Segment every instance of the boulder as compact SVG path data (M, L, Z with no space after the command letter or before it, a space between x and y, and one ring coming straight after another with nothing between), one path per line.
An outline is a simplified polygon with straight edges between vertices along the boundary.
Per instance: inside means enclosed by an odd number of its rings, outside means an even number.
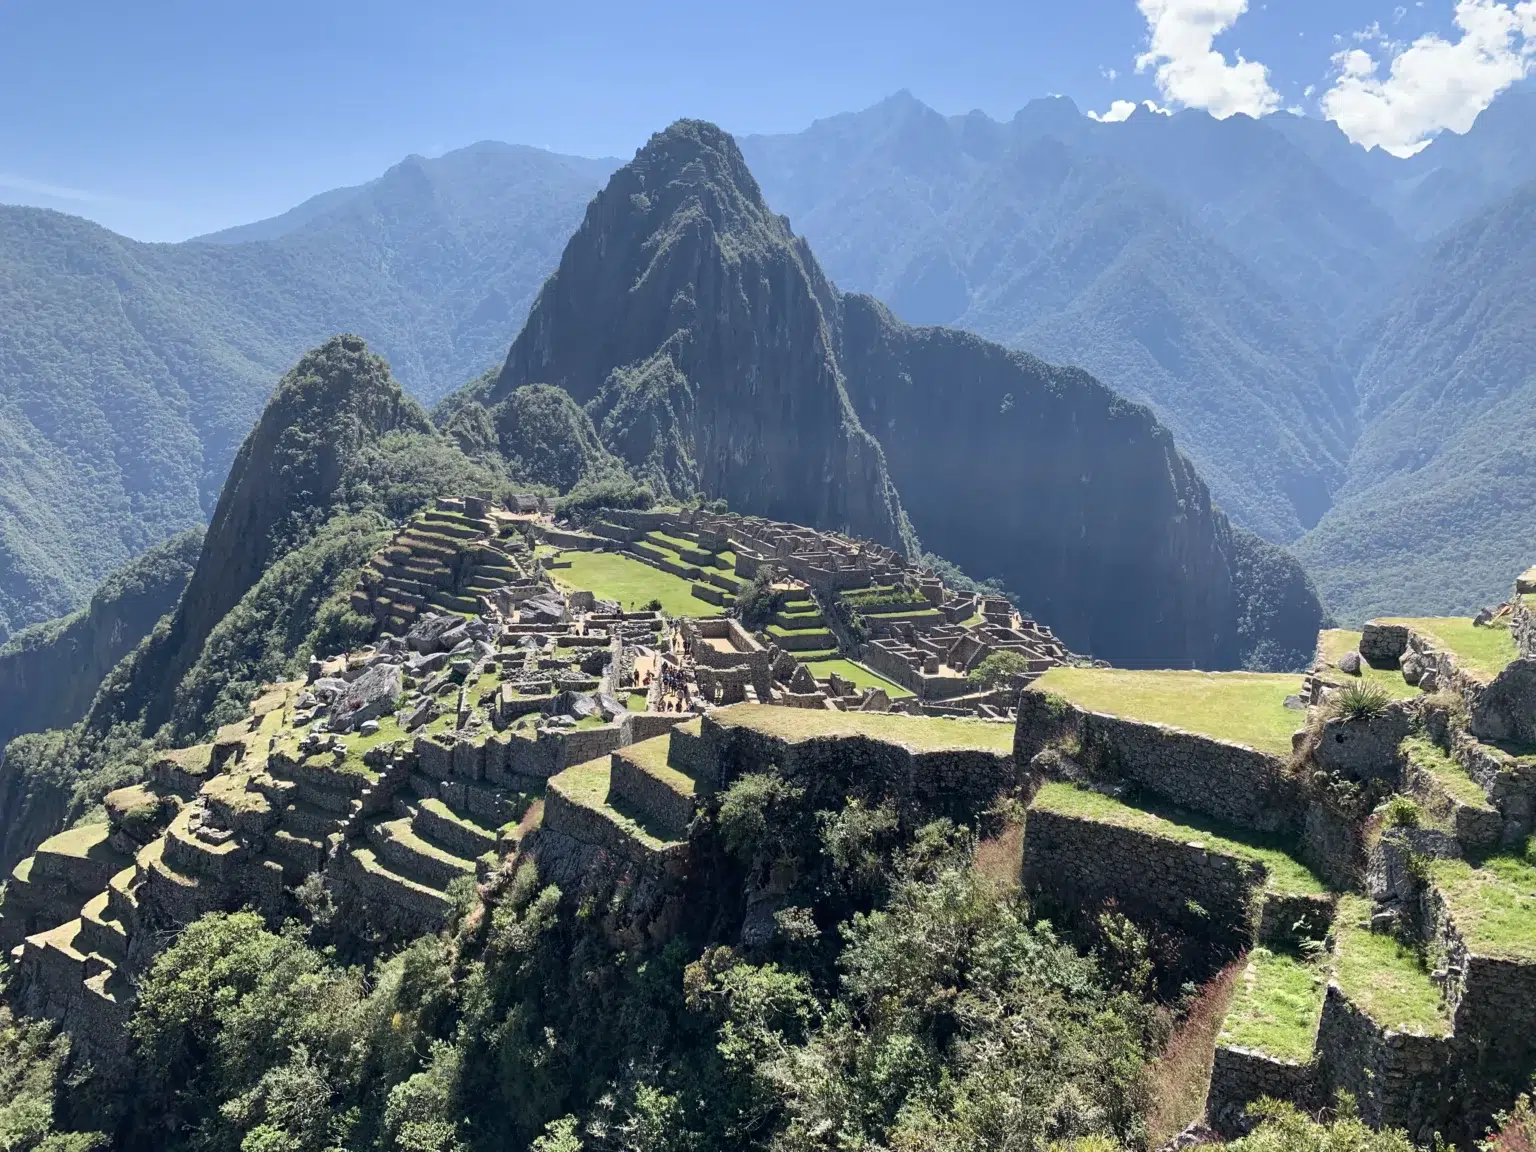
M403 691L403 672L401 666L394 664L378 664L366 670L363 675L345 686L345 690L338 694L333 704L330 726L333 730L342 731L368 720L374 719L393 711Z
M1424 662L1416 653L1408 652L1401 657L1399 664L1404 681L1411 685L1418 685L1425 670Z
M1313 758L1321 768L1353 781L1383 778L1396 785L1401 777L1402 761L1398 746L1409 733L1412 723L1408 706L1399 702L1387 706L1378 714L1366 719L1331 718L1325 721L1313 751Z
M460 619L460 622L441 633L438 638L438 644L440 648L453 652L472 643L468 631L467 624Z
M1472 708L1471 727L1473 734L1483 741L1505 741L1523 744L1536 743L1536 658L1522 657L1511 662L1478 696Z
M1396 669L1398 662L1407 648L1408 630L1406 626L1368 622L1363 626L1359 650L1360 656L1374 668Z
M626 707L621 703L608 691L600 691L596 697L596 704L604 720L610 722L624 715L627 711Z
M434 673L446 666L448 656L447 652L437 651L429 654L417 654L410 657L407 662L407 666L412 673L422 675Z
M1337 668L1344 673L1351 675L1360 675L1362 660L1360 651L1352 650L1343 654L1337 662Z
M1423 693L1434 693L1440 688L1438 673L1432 669L1426 669L1421 674L1418 681L1418 686Z
M441 642L441 635L462 623L462 618L454 615L434 613L426 615L419 619L406 636L406 643L414 651L425 654L435 652L444 646Z
M525 600L520 607L520 620L524 623L560 623L566 619L566 607L563 599L553 593L546 593Z

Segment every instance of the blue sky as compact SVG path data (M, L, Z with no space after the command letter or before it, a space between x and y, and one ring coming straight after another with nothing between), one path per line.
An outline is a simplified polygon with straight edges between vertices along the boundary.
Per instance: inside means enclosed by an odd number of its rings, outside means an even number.
M1111 112L1118 100L1209 107L1217 115L1292 106L1339 120L1355 138L1408 151L1441 126L1462 130L1480 103L1536 64L1536 0L1061 0L878 0L783 0L774 4L656 0L649 4L589 0L582 4L317 0L233 4L214 0L0 0L0 201L37 204L90 217L138 239L171 240L274 214L321 190L371 178L412 151L431 155L488 137L586 155L628 156L654 130L682 115L709 117L734 132L795 131L819 116L865 107L903 87L947 114L979 108L1001 119L1043 93L1066 93L1086 111ZM1445 75L1473 79L1446 87ZM1402 79L1387 70L1401 57Z

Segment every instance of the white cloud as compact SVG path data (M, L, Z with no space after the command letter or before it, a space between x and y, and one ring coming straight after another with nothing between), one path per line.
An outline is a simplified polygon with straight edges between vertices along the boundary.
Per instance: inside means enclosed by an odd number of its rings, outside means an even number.
M1464 133L1484 108L1503 90L1536 71L1536 0L1458 0L1453 17L1459 36L1454 42L1430 33L1407 45L1383 44L1382 60L1360 47L1340 52L1332 58L1338 77L1322 98L1323 113L1340 127L1350 139L1366 147L1379 146L1398 156L1412 155L1443 129Z
M1248 0L1138 0L1138 6L1149 26L1149 45L1136 61L1138 73L1152 69L1160 93L1168 102L1203 109L1220 119L1242 112L1256 117L1277 109L1281 96L1271 87L1267 67L1238 55L1234 64L1213 46L1216 37L1230 29L1248 8Z
M1117 100L1112 102L1110 108L1102 114L1090 110L1087 114L1089 118L1102 123L1116 123L1125 121L1141 106L1154 113L1167 116L1172 114L1170 110L1159 106L1151 100L1145 100L1139 104L1130 100Z
M103 197L91 192L37 181L24 177L0 173L0 187L28 195L75 202L99 202Z

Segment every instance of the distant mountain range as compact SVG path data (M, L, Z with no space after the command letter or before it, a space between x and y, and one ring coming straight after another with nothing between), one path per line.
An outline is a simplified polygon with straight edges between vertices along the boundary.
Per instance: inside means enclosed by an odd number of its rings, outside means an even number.
M905 94L790 136L743 138L740 147L772 210L787 214L840 290L872 294L908 323L949 323L1058 362L1080 364L1118 392L1151 405L1236 523L1300 549L1332 608L1351 619L1388 600L1415 610L1460 610L1495 597L1536 522L1506 477L1523 428L1519 283L1529 235L1507 232L1536 177L1536 95L1516 89L1495 102L1464 137L1445 136L1408 161L1355 148L1330 124L1278 114L1259 121L1138 112L1122 124L1098 124L1064 100L1036 101L1005 124L978 114L945 118ZM10 450L0 474L0 626L7 631L75 609L108 571L176 532L206 522L230 464L274 380L304 350L340 330L364 335L411 393L429 404L500 360L591 197L619 164L485 143L429 161L413 156L371 183L325 193L281 216L178 245L141 245L57 212L0 207L0 434ZM1419 507L1432 491L1443 515L1383 511Z

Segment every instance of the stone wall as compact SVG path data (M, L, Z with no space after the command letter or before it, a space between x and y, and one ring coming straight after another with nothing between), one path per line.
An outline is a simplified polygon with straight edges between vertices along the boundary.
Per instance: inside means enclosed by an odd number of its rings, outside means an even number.
M738 776L776 766L785 776L803 782L810 792L842 797L859 788L889 796L924 819L942 815L974 827L979 813L988 809L999 793L1011 789L1019 782L1012 758L1004 753L964 750L913 753L902 746L862 736L821 737L791 742L744 727L723 725L710 715L702 717L699 786L702 793L725 787Z
M1419 1143L1429 1144L1436 1128L1443 1129L1452 1118L1450 1091L1456 1045L1449 1039L1385 1031L1352 1003L1336 983L1329 983L1316 1044L1321 1077L1331 1096L1342 1091L1354 1094L1362 1120L1374 1127L1402 1127Z
M1300 835L1308 804L1304 786L1280 758L1238 745L1166 727L1083 710L1045 693L1024 691L1019 698L1014 758L1023 766L1047 747L1066 742L1078 748L1072 758L1095 776L1132 782L1173 805L1241 827L1261 832Z
M1266 1097L1291 1101L1306 1109L1315 1110L1321 1105L1316 1066L1312 1063L1298 1064L1275 1059L1262 1053L1239 1048L1218 1046L1215 1051L1207 1103L1207 1120L1223 1137L1234 1138L1243 1134L1252 1126L1245 1114L1248 1105Z
M1190 844L1106 823L1035 808L1026 814L1022 872L1023 886L1051 909L1067 914L1093 914L1109 899L1141 926L1163 932L1171 929L1214 946L1219 953L1235 954L1253 941L1258 926L1259 898L1266 880L1265 868L1251 861L1214 853L1194 842Z

